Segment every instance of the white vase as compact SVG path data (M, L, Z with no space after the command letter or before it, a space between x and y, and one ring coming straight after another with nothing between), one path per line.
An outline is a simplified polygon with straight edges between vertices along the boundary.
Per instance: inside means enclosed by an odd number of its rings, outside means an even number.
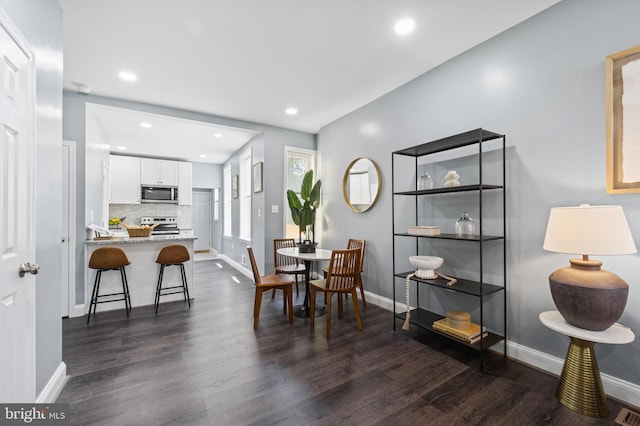
M444 187L453 187L460 186L460 184L458 180L461 176L455 171L448 171L445 177Z

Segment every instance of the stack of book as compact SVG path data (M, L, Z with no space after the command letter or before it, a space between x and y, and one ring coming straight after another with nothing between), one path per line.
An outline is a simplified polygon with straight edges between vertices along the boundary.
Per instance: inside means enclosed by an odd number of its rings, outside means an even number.
M449 325L447 317L433 322L433 329L458 339L469 344L477 343L481 338L480 325L471 322L469 327L465 329L455 328ZM486 327L483 327L483 336L485 339L488 335Z

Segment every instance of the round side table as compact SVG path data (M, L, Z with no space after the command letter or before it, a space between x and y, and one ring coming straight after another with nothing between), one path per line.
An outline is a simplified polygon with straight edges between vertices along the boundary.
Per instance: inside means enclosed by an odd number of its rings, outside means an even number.
M633 331L627 327L616 323L606 330L602 331L592 331L579 328L567 323L559 311L546 311L539 315L540 321L547 327L555 331L570 337L571 341L568 349L559 383L555 395L559 402L572 410L587 416L603 418L610 416L606 397L601 380L594 349L595 343L618 344L624 344L632 342L635 338Z

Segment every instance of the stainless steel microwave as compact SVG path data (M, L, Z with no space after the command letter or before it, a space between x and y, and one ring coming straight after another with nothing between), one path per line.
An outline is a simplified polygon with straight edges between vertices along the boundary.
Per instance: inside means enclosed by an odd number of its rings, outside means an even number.
M141 186L141 202L146 203L178 203L178 187L146 186Z

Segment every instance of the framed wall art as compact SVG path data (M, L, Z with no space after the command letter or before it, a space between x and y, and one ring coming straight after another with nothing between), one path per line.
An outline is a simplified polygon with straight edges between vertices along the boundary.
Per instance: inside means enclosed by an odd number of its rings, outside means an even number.
M259 162L253 165L253 193L263 192L263 162Z
M640 192L640 45L622 51L606 57L606 147L607 193L612 194L633 193Z
M239 195L238 190L238 181L239 177L238 175L234 175L232 178L232 198L238 198Z

